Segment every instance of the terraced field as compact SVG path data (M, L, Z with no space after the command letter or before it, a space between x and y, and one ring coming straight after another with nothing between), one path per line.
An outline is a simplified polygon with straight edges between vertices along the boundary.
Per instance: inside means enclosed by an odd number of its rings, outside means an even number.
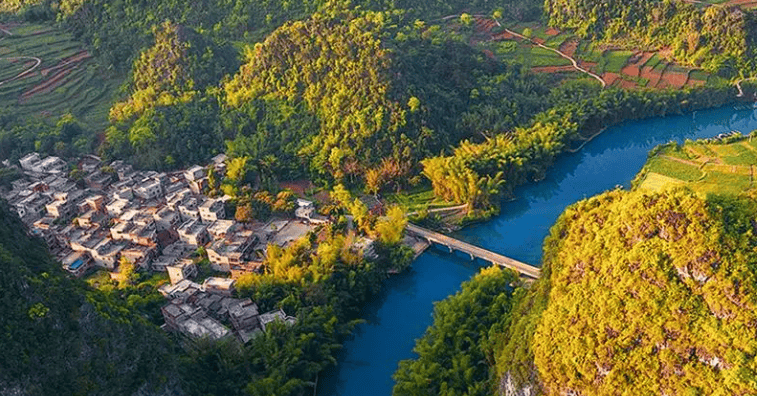
M76 42L68 33L40 25L25 24L0 26L0 107L12 108L22 115L44 119L53 119L65 113L71 113L92 129L100 130L105 128L113 93L120 82L115 79L107 78L104 69L95 62L80 42Z
M570 78L587 75L574 67L568 59L538 46L541 44L557 50L567 56L575 59L578 66L600 76L607 86L614 86L630 89L645 88L677 88L702 86L715 81L715 78L700 70L682 67L666 60L663 52L630 51L598 46L590 42L580 40L578 37L536 24L524 24L501 26L490 17L476 16L470 42L482 48L488 56L505 61L512 60L525 65L535 72L557 74ZM530 38L525 40L507 32L506 28ZM451 18L450 23L456 23Z
M755 173L757 166L757 138L745 137L724 145L717 138L709 142L704 141L688 142L682 146L666 147L649 160L640 174L638 181L639 188L657 191L674 186L686 185L693 190L704 194L713 193L740 194L755 187Z

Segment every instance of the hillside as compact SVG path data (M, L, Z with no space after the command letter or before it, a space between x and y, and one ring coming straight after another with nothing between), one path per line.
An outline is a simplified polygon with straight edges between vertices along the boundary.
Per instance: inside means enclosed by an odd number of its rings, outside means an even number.
M3 274L0 284L0 326L3 330L0 361L0 393L38 395L61 394L125 395L140 391L144 394L162 394L168 391L180 391L175 379L175 362L170 355L171 347L161 331L97 292L88 290L79 282L71 279L51 257L40 240L30 238L24 233L25 227L3 202L0 206L0 269Z
M672 57L683 64L696 66L711 72L718 72L725 75L753 74L756 70L754 45L757 29L757 19L754 12L729 4L705 7L680 1L600 1L546 0L544 10L551 26L563 29L574 29L578 35L609 43L616 43L628 48L641 48L664 49Z
M553 228L545 243L544 265L550 269L548 302L535 331L532 345L536 367L546 394L573 393L587 395L617 394L618 389L635 394L747 394L755 389L757 366L750 356L757 345L755 338L754 283L755 270L749 263L756 259L749 246L755 243L748 214L755 214L753 203L705 201L688 192L679 190L656 194L615 191L581 202L568 209Z

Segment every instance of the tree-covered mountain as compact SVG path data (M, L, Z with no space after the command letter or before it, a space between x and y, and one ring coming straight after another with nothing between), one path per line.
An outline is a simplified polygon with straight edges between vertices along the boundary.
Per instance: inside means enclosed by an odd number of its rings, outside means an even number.
M0 269L3 274L0 280L0 328L2 332L0 363L0 393L38 395L62 394L75 395L128 395L138 391L144 394L163 394L167 392L182 392L176 374L177 366L172 347L162 331L138 315L108 300L101 294L70 278L49 254L42 241L25 235L25 227L13 212L3 202L0 206Z

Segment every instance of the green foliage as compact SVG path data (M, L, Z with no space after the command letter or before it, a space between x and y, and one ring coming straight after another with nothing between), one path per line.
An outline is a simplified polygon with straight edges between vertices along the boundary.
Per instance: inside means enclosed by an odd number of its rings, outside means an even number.
M753 202L736 200L707 202L682 189L657 194L614 191L580 202L567 210L553 228L545 244L545 266L550 268L549 304L543 313L533 339L534 355L540 378L548 394L571 392L591 395L614 394L618 388L636 394L684 394L692 389L704 394L738 394L753 391L757 375L754 359L744 358L755 348L754 277L754 235L750 219L756 214Z
M627 47L669 47L678 62L731 76L741 73L748 74L757 71L757 54L755 46L757 19L754 12L738 10L733 7L700 7L686 2L633 0L629 1L604 1L546 0L545 9L551 26L566 29L575 29L578 35L610 42L621 42Z
M485 211L498 205L500 197L510 195L515 187L527 181L541 179L557 155L570 148L573 143L587 139L578 132L592 132L624 120L683 112L724 103L730 91L726 89L703 89L683 91L627 91L612 89L598 92L592 87L572 84L555 89L550 98L555 107L537 115L529 127L516 128L513 132L498 135L481 143L466 141L461 143L452 156L433 157L422 161L424 175L430 179L437 197L458 203L469 203L474 210Z
M393 395L491 395L499 382L493 369L493 336L509 326L513 285L518 280L515 274L495 266L483 270L469 281L464 283L460 292L436 304L434 308L434 323L416 343L414 351L419 355L417 359L401 361L394 376L396 384L393 390Z
M175 372L176 364L169 354L171 347L161 330L150 324L118 302L110 301L104 293L92 290L64 273L59 263L54 262L40 240L32 239L25 234L25 227L4 203L0 203L0 268L4 275L0 282L0 327L3 333L0 343L4 353L0 357L0 388L31 395L64 394L132 394L142 387L167 390L166 378Z

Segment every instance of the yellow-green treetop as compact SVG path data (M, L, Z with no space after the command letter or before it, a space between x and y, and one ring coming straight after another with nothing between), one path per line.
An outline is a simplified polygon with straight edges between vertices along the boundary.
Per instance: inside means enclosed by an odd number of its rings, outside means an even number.
M757 387L757 337L755 269L754 203L713 198L706 200L686 190L678 189L655 194L640 191L628 192L617 190L577 203L565 211L546 240L544 262L549 278L548 304L542 315L533 338L534 359L545 392L550 395L639 395L656 394L679 395L751 395Z

